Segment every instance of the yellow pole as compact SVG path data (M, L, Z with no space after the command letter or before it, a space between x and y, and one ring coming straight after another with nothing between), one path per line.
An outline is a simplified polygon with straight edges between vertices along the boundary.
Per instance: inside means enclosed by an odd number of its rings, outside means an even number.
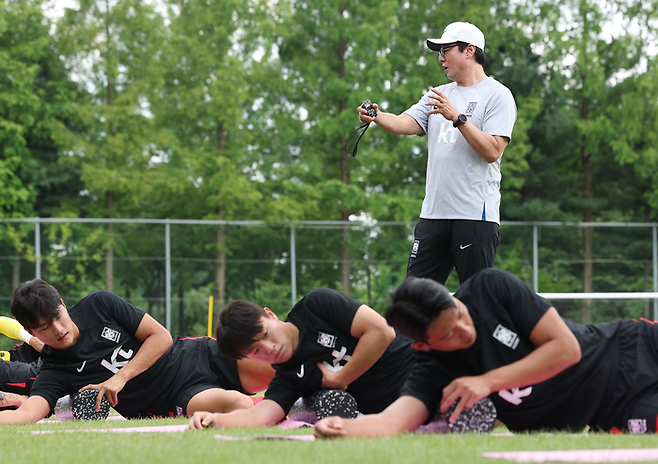
M212 333L213 327L212 329L213 317L213 295L209 296L208 313L208 323L207 327L208 333L208 337L212 337Z

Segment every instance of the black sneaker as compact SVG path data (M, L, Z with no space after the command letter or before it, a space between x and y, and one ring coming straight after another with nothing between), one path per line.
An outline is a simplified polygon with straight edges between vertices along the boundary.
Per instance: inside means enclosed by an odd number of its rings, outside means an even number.
M109 402L105 396L102 398L99 412L95 412L95 406L98 390L86 390L81 392L66 396L59 399L54 409L55 416L60 420L81 420L85 421L96 420L104 420L108 417L110 408Z
M291 420L306 422L312 424L323 418L331 416L338 416L344 418L356 418L358 414L358 407L356 401L352 395L342 390L321 390L309 396L299 398L293 405L288 415Z
M485 397L474 404L472 408L463 410L455 422L451 424L448 420L457 405L457 400L453 403L446 413L441 413L438 405L433 419L428 423L418 428L417 432L434 433L461 433L465 432L488 433L492 431L496 424L497 412L494 404L490 399Z

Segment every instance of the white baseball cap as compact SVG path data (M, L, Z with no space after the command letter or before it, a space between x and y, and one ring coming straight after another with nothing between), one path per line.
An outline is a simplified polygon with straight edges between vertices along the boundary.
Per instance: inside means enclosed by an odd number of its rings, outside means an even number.
M472 24L467 22L453 22L446 27L440 39L436 39L428 38L426 42L428 47L434 51L438 51L444 45L459 42L463 42L474 45L484 51L485 39L483 32L479 28Z

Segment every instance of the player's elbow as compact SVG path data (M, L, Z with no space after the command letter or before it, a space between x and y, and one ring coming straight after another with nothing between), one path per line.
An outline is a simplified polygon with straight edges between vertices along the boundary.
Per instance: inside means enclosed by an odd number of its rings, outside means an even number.
M562 352L564 357L565 368L578 363L582 357L582 351L579 343L573 334L569 334L572 336L567 338L563 344L563 348L564 348Z

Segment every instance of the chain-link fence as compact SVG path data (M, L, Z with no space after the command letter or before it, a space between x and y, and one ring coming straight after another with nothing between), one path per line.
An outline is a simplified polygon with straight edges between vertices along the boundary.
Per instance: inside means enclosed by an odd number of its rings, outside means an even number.
M226 302L236 299L246 299L271 308L280 315L286 314L292 304L313 288L329 287L344 291L381 312L388 302L388 291L404 278L414 224L390 222L347 222L309 221L286 225L270 225L260 221L190 221L182 220L29 218L0 221L0 314L6 315L13 290L20 282L39 276L54 285L69 306L93 290L107 288L154 316L173 333L183 335L205 335L207 330L209 296L214 295L214 314ZM594 322L622 317L655 318L658 275L656 223L628 224L594 223L502 222L496 264L520 277L539 293L552 293L555 305L563 316L576 320L589 317ZM592 299L576 295L570 299L568 294L583 292L583 227L593 227ZM451 291L457 288L458 282L454 271L446 285ZM349 271L349 289L342 284L343 266ZM611 299L597 293L623 292Z

